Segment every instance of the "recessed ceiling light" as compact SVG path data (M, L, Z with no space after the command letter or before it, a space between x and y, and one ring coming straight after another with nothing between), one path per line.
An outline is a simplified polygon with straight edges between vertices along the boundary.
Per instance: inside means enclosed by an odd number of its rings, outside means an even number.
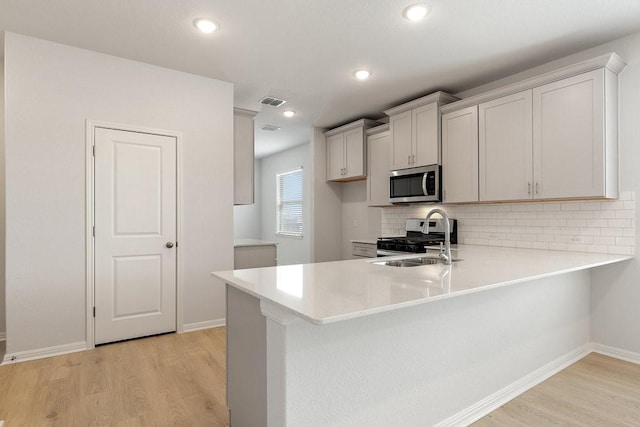
M296 113L294 111L290 110L287 110L283 112L283 114L284 116L290 118L294 116L295 116Z
M201 32L206 33L212 33L220 28L218 23L208 18L199 18L195 20L194 19L193 23Z
M425 3L416 3L404 9L403 16L407 19L413 21L418 21L424 18L430 11L430 6Z
M363 70L358 70L354 72L354 76L358 79L360 80L364 80L368 79L371 75L372 74L370 71L362 69Z

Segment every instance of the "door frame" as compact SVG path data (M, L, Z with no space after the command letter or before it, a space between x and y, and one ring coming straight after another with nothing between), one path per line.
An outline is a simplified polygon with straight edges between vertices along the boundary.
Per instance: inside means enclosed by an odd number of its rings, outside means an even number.
M178 333L182 333L184 329L183 324L183 283L182 274L183 270L181 253L184 246L182 235L182 175L183 171L182 162L182 133L175 131L114 123L102 121L86 119L85 154L85 246L86 257L85 263L86 301L85 305L86 319L86 349L95 349L95 320L93 316L93 308L95 304L94 292L95 282L94 271L95 249L95 240L93 235L94 217L94 204L95 190L94 175L95 171L94 156L95 132L96 128L102 128L172 137L176 139L176 240L180 245L176 244L176 328Z

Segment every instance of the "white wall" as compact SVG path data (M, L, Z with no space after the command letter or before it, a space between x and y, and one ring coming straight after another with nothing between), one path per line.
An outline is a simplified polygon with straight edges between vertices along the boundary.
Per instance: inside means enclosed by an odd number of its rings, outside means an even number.
M231 183L233 159L233 88L231 84L6 32L5 39L6 118L6 298L7 354L85 341L85 123L88 119L179 131L183 133L182 234L180 248L184 271L184 324L223 318L225 314L224 286L209 275L211 271L233 268L232 232L233 192Z
M4 81L4 62L0 60L0 336L4 336L6 331L5 312L5 181L5 167L4 152L5 118Z
M260 180L262 204L261 214L262 226L262 240L273 241L278 243L277 251L278 265L298 264L311 262L311 219L310 212L312 193L311 185L309 144L304 144L262 159ZM303 167L303 238L296 238L276 235L276 174L292 170L301 166Z
M261 182L261 160L255 158L254 169L254 204L248 205L242 205L234 206L233 210L234 228L234 238L239 239L262 239L261 202L261 193L262 189Z
M351 240L363 239L368 240L374 240L383 235L381 229L381 224L382 208L374 207L368 207L367 198L367 181L356 181L342 184L342 259L353 259L357 257L352 256L352 247Z
M313 226L313 239L311 247L311 259L315 262L335 261L342 259L343 236L342 231L342 192L343 188L341 183L326 182L326 142L323 129L313 128L311 137L310 148L313 160L312 165L312 178L313 198L311 212L311 219Z

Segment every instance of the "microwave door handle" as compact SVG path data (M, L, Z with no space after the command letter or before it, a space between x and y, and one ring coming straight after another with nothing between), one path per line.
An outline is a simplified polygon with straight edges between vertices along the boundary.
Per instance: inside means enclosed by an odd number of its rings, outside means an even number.
M423 175L422 182L423 195L425 196L429 195L427 193L426 183L427 179L427 173L424 173Z

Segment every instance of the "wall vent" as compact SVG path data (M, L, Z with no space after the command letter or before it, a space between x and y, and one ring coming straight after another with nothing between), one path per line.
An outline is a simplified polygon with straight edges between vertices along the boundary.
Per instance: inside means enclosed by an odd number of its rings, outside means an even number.
M260 127L261 130L266 131L272 132L279 131L281 128L277 126L269 125L264 125Z
M260 103L264 105L270 105L268 106L278 107L287 102L284 100L273 97L267 96L260 100Z

